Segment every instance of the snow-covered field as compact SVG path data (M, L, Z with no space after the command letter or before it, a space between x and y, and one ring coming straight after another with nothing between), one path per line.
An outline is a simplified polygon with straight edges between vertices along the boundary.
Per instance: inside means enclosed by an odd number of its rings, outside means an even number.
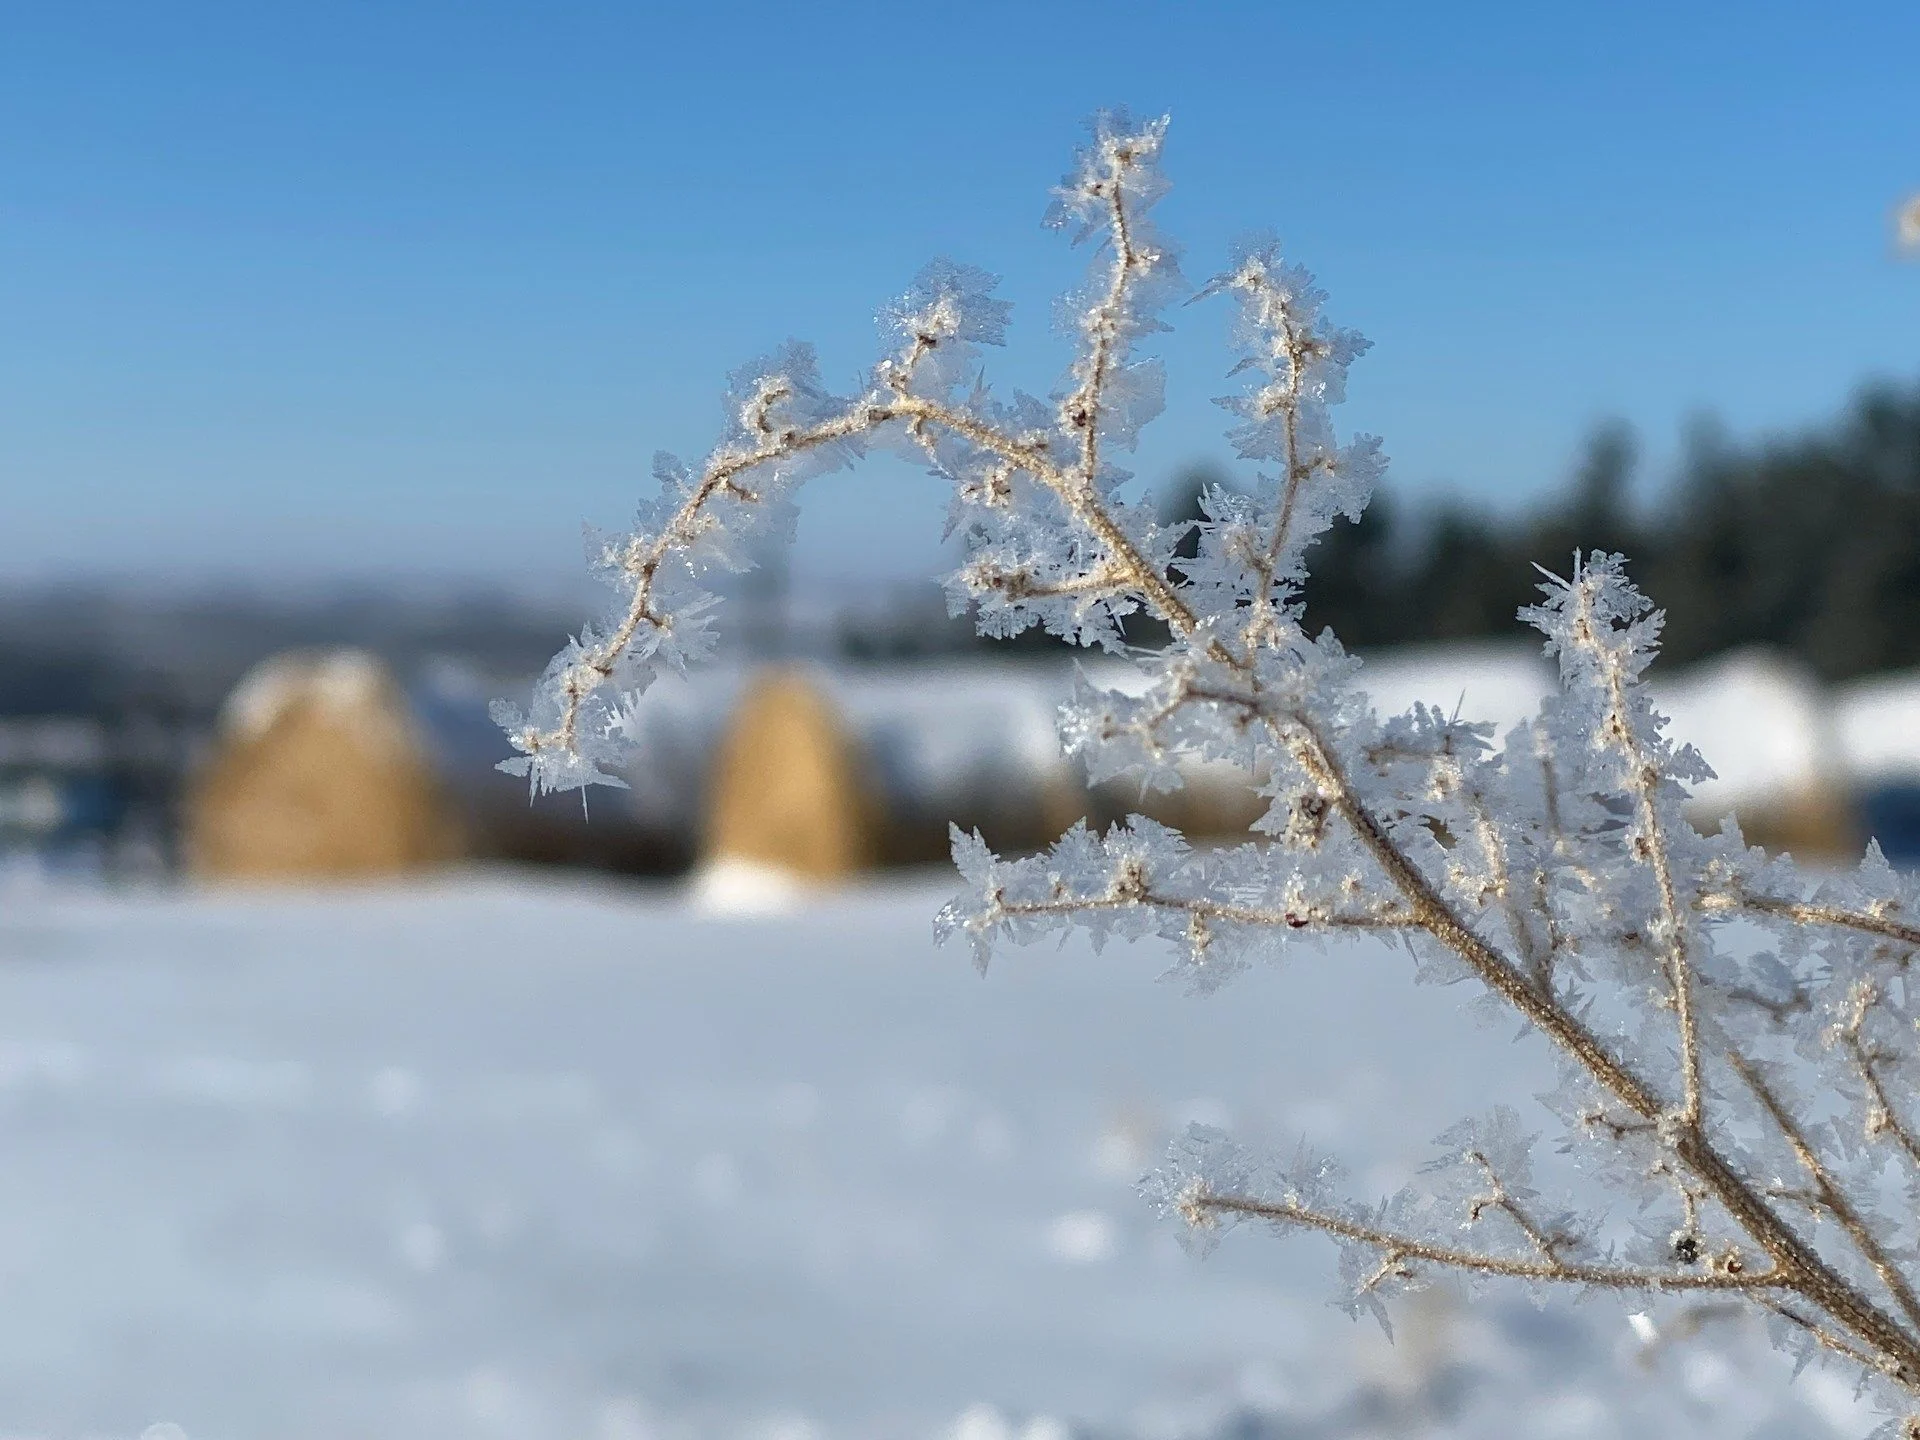
M1144 1437L1862 1435L1875 1423L1837 1373L1787 1378L1756 1337L1734 1321L1709 1322L1702 1340L1645 1345L1618 1307L1434 1302L1401 1313L1397 1347L1331 1308L1333 1252L1314 1241L1237 1232L1207 1261L1191 1259L1133 1191L1172 1128L1198 1118L1274 1144L1339 1142L1368 1190L1396 1184L1426 1157L1425 1139L1490 1096L1545 1088L1546 1059L1459 1014L1460 994L1411 986L1406 957L1374 946L1311 954L1200 1001L1155 983L1155 953L1042 949L1014 955L985 980L928 938L945 880L856 893L771 920L710 919L672 893L477 876L417 888L286 896L0 895L0 1435L302 1440L929 1437L982 1440Z

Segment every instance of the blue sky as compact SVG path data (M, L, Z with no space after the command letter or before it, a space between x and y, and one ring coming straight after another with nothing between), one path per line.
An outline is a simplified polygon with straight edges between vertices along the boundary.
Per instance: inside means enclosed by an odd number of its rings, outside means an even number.
M1173 113L1165 223L1204 277L1240 232L1272 227L1332 290L1334 316L1373 337L1344 418L1385 437L1399 494L1464 493L1517 504L1560 480L1594 420L1621 414L1642 428L1658 472L1688 415L1711 410L1740 434L1826 417L1866 378L1920 378L1920 269L1891 259L1890 208L1920 183L1920 6L1331 4L753 5L48 3L0 3L0 576L301 576L416 570L543 586L578 571L581 522L621 526L659 447L698 454L711 441L725 371L792 334L817 342L830 376L850 383L872 357L874 312L936 253L995 269L1018 306L1004 380L1044 386L1064 359L1047 307L1085 261L1037 223L1089 111L1110 103ZM821 482L803 518L797 569L901 576L934 566L943 496L935 482L895 465ZM1218 454L1222 314L1196 306L1169 340L1171 404L1138 457L1148 475Z

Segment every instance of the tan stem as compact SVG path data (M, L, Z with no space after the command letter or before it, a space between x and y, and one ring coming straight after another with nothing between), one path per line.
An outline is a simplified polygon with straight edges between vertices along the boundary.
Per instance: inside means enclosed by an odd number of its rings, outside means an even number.
M1751 1274L1648 1270L1584 1264L1547 1257L1528 1259L1440 1245L1363 1224L1344 1217L1286 1200L1270 1200L1200 1189L1180 1198L1180 1209L1196 1216L1230 1215L1301 1226L1377 1248L1390 1258L1419 1261L1464 1271L1524 1279L1588 1285L1603 1288L1663 1291L1747 1291L1791 1288L1789 1279L1774 1269Z
M1920 1300L1825 1164L1820 1160L1786 1106L1749 1061L1737 1052L1729 1052L1728 1062L1755 1095L1788 1142L1813 1185L1820 1205L1842 1228L1912 1324L1920 1327Z

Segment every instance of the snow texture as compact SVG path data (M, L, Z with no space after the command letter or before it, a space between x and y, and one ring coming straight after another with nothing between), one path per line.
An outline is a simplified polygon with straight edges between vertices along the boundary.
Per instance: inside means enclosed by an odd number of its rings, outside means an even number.
M1193 1260L1137 1200L1134 1181L1189 1124L1227 1126L1254 1144L1334 1143L1373 1191L1401 1184L1429 1156L1406 1137L1436 1134L1483 1093L1528 1093L1552 1082L1539 1048L1491 1042L1442 993L1405 984L1405 959L1380 944L1247 979L1227 997L1184 1003L1151 982L1156 956L1074 945L1003 966L987 985L925 933L933 895L917 885L811 904L773 925L704 919L674 893L474 880L310 898L10 895L0 913L0 1227L8 1294L0 1356L0 1434L48 1437L182 1435L192 1440L333 1440L348 1434L431 1440L639 1440L643 1437L818 1440L1211 1440L1345 1436L1858 1437L1872 1421L1833 1374L1814 1370L1795 1383L1755 1331L1722 1316L1675 1344L1617 1304L1460 1303L1434 1291L1396 1307L1397 1345L1325 1306L1330 1247L1229 1236L1212 1260ZM1362 1006L1374 1021L1356 1038L1344 1018Z

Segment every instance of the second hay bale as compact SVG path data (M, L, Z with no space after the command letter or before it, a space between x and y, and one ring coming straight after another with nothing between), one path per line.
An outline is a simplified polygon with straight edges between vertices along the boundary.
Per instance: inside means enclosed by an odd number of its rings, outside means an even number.
M745 860L823 883L846 878L873 867L880 858L877 838L879 807L867 780L864 759L852 734L823 692L799 672L779 670L756 679L739 704L713 763L703 849L708 863Z

